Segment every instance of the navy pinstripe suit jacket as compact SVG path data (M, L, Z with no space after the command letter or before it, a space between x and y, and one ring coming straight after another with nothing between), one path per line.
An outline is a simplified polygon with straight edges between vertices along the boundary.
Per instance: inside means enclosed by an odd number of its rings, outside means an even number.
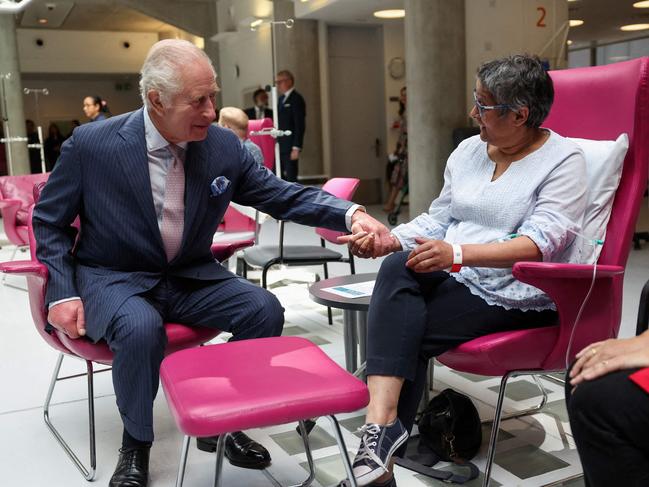
M182 247L172 262L167 262L154 208L148 166L142 109L95 124L86 124L75 129L73 136L63 144L60 158L45 187L34 212L33 222L37 246L37 257L48 267L49 279L46 303L78 295L83 299L88 336L95 340L102 338L110 321L121 304L131 296L150 290L166 275L205 280L219 280L232 275L212 258L210 248L212 239L230 201L254 207L277 218L345 231L345 214L351 204L316 189L285 182L254 162L233 132L212 125L205 140L189 143L186 154L185 222ZM225 176L232 183L222 195L212 196L209 184L218 176ZM71 225L78 214L82 229L75 246L75 233Z

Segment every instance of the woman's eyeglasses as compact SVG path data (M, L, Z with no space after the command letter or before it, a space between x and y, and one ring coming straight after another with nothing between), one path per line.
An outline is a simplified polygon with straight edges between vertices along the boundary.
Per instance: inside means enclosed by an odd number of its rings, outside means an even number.
M478 101L475 89L473 93L475 107L476 107L481 117L484 116L484 112L486 111L500 109L502 110L507 109L512 109L512 106L507 104L490 105L483 105Z

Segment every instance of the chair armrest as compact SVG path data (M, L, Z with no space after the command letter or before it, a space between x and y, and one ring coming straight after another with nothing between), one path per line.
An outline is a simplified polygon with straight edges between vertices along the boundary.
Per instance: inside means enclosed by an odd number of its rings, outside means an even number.
M539 280L543 280L555 278L559 279L592 279L594 265L586 264L554 263L548 262L516 262L513 267L513 275L520 281L540 287L534 283ZM610 265L598 265L596 272L596 279L613 277L612 276L624 274L624 268L620 266Z
M47 267L39 262L31 260L24 260L22 261L16 261L0 263L0 272L8 274L11 274L27 276L32 276L46 278L48 274Z
M577 352L590 343L615 336L618 330L621 317L622 290L624 267L615 265L597 265L595 279L589 299L578 322L578 328L573 332L578 313L591 286L594 266L585 264L550 263L536 262L519 262L514 265L513 274L518 280L534 286L545 292L555 303L559 317L559 334L554 348L542 366L546 369L560 369L566 366L566 354L568 350L568 361L572 360ZM574 337L569 351L568 346L571 340Z
M22 203L20 200L12 199L0 199L0 210L3 210L9 208L13 208L15 207L17 209L21 207Z
M213 243L211 247L211 251L213 256L217 261L221 262L228 259L237 252L237 251L254 245L254 238L253 238L229 242L221 242Z

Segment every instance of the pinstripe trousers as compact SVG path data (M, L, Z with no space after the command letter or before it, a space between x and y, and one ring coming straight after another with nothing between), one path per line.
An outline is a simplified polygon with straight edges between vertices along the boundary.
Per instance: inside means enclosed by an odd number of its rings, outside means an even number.
M144 294L134 296L125 301L111 321L104 337L114 355L112 376L118 408L125 427L131 436L141 441L152 442L154 438L153 427L153 404L159 385L159 371L167 340L163 323L170 322L209 327L232 333L231 341L280 335L284 324L283 308L273 294L235 275L218 281L202 281L183 278L165 277L156 287Z

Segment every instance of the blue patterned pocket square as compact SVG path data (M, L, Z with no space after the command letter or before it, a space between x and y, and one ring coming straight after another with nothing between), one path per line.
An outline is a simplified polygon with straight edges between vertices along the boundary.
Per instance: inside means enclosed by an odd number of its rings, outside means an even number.
M210 185L211 193L211 197L216 197L226 192L229 187L231 183L229 179L224 176L219 176L214 179Z

